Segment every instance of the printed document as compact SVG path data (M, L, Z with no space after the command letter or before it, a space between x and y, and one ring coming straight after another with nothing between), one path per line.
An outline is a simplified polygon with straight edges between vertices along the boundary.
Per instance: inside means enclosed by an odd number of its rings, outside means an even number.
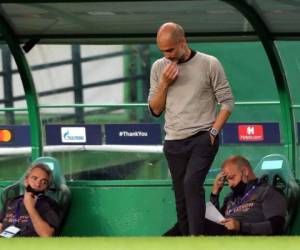
M223 215L219 212L215 206L210 202L210 201L206 203L206 211L205 218L214 222L215 222L219 224L221 224L220 221L224 220L224 219Z

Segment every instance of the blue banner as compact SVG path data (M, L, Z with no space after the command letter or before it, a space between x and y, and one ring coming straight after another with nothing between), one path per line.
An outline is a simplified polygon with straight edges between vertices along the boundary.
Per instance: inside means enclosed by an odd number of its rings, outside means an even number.
M101 125L55 125L51 124L45 126L46 132L46 144L49 145L102 145L102 140Z
M223 127L222 134L222 143L225 144L281 144L279 123L228 123Z
M31 146L30 131L29 125L0 125L0 147L20 147Z
M105 127L106 140L106 144L117 145L162 145L161 133L161 129L160 124L106 124Z

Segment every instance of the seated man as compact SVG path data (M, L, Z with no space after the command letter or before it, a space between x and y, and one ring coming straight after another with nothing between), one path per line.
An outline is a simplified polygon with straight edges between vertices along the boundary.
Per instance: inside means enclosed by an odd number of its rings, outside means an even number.
M24 195L15 198L7 201L4 205L0 214L0 231L4 237L21 236L34 236L49 237L53 235L60 225L60 220L57 209L57 203L53 200L45 195L43 194L51 184L52 177L52 173L48 166L42 163L38 163L31 166L28 170L25 176L24 183L26 190Z
M248 161L243 156L233 156L224 161L221 168L221 172L217 175L213 185L210 200L220 211L225 218L219 224L206 219L205 222L205 235L278 235L283 233L287 208L286 200L283 194L278 191L271 186L261 180L257 179ZM233 191L225 197L223 206L219 209L219 194L223 188L224 181L228 181L228 185ZM164 234L166 236L180 236L181 234L177 223L176 225Z

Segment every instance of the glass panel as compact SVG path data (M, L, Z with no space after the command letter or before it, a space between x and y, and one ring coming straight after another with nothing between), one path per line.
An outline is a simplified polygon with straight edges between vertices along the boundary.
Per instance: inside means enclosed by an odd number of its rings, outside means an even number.
M12 84L13 90L12 88L13 94L16 98L17 96L17 100L20 101L20 100L25 101L25 94L21 78L19 74L17 72L19 71L15 70L16 73L14 74L12 74ZM16 69L15 62L13 59L14 64L14 68ZM25 107L24 105L23 107Z
M0 80L0 107L3 108L7 107L10 108L19 108L23 109L26 108L25 95L23 87L19 73L18 73L16 65L14 60L7 45L1 45L0 48ZM27 122L27 112L23 115L21 111L18 115L11 111L7 112L1 111L2 118L0 124L19 124L19 123L23 124ZM21 113L22 118L19 118Z
M4 49L8 47L2 44L0 46L0 55L1 59L2 59L2 49ZM1 75L3 74L2 70L3 72L3 67L2 63L3 65L3 60L1 60L0 61L0 67Z
M267 25L271 32L281 32L285 33L294 32L300 32L300 5L299 1L289 0L282 1L274 0L266 0L262 1L254 0L248 0L249 4L251 4L258 12L260 14Z
M254 101L258 102L267 101L278 101L278 96L275 82L269 62L261 43L257 42L225 42L223 43L206 43L192 44L192 48L194 48L217 57L222 63L228 78L230 81L232 87L236 102L241 102ZM260 87L260 91L255 91L258 85Z
M292 99L292 104L295 104L300 105L300 83L299 85L300 79L300 54L298 53L294 53L300 51L300 41L276 41L275 43L278 49L280 57L282 61L288 82L290 90L290 94Z
M80 90L85 104L94 106L85 108L47 107L53 103L53 96L42 97L44 106L41 110L41 117L44 124L81 124L84 120L85 124L131 123L158 122L163 123L163 119L158 120L150 116L147 107L139 107L123 108L122 103L146 103L149 85L148 80L151 65L161 54L154 44L148 45L138 44L134 45L108 45L106 50L106 45L72 45L73 56L77 55L76 59L81 72L76 76L81 76L82 81ZM216 56L222 62L232 87L237 104L229 122L277 122L280 115L277 92L270 66L260 43L256 42L245 42L241 43L191 43L191 48ZM73 151L67 150L60 152L51 151L45 153L54 155L64 162L67 167L66 174L69 179L149 179L160 179L169 178L166 162L162 152L157 154L137 152L125 153L121 151L103 151L100 146L97 150ZM260 146L258 150L256 145L223 145L218 154L208 177L213 178L222 162L226 157L232 154L242 154L248 157L254 167L265 154L281 151L282 146ZM61 94L61 99L69 103L75 94L73 88ZM61 66L53 68L65 67L63 63L70 64L71 62L61 57L61 61L57 61ZM47 75L47 56L44 52L45 64L43 73ZM260 93L253 90L260 85ZM269 104L263 104L259 102L273 102ZM77 75L72 72L68 75ZM53 76L52 81L57 79ZM48 47L44 47L46 52ZM70 68L78 67L74 65ZM113 106L118 104L122 106Z
M27 55L32 71L39 96L41 117L43 124L83 124L140 123L160 123L163 129L163 118L157 119L151 116L147 108L147 98L149 87L149 76L151 65L161 54L155 44L109 45L106 52L106 45L83 45L76 44L57 47L60 51L59 55L53 55L53 48L49 45L37 46ZM271 69L261 44L257 42L229 42L225 43L190 43L193 49L216 56L222 63L232 87L237 104L229 122L277 122L280 115L277 92ZM155 153L151 151L145 152L138 149L134 151L126 152L119 150L112 150L108 151L102 146L92 149L77 150L71 147L62 149L55 146L45 146L45 154L57 157L62 163L68 180L113 179L164 179L169 178L166 161L161 149ZM209 174L209 180L214 177L224 159L233 154L241 154L247 157L254 167L265 154L275 153L284 153L284 145L237 145L223 144L220 149ZM20 157L24 160L23 166L27 165L26 159L28 155L20 153ZM84 103L86 107L72 107L75 102L80 105ZM5 159L0 166L8 166ZM14 80L20 77L14 74ZM19 120L27 122L24 117ZM255 91L259 85L260 91ZM13 159L9 157L9 163Z
M133 153L123 152L95 151L85 151L71 152L66 150L65 152L49 153L45 154L58 158L64 169L65 177L69 180L126 180L165 179L169 178L165 160L162 154L145 153L137 152Z
M0 91L0 108L4 108L4 91ZM3 78L1 74L0 79L0 87L1 85L0 89L3 90L4 90L4 87Z
M75 149L77 147L67 146L63 149L53 146L47 146L44 151L46 155L51 155L59 159L64 169L67 180L102 180L139 179L165 179L169 178L166 161L163 155L161 146L153 146L161 149L155 153L151 149L148 153L146 147L140 146L141 150L137 149L128 151L121 148L119 149L107 150L106 145L100 145L92 148L98 148L90 150L88 147ZM111 124L152 123L157 123L157 119L153 118L149 113L147 107L131 108L103 108L102 106L93 108L84 108L84 114L85 124ZM70 118L65 121L61 115L61 120L57 119L51 119L48 112L51 109L41 108L42 120L46 116L48 117L47 124L82 124L76 121L76 117Z
M12 153L17 150L15 149L4 149L0 147L0 153L1 157L0 166L0 181L15 181L22 177L28 167L30 163L30 157L31 151L29 148L28 152L24 153L19 152Z
M0 87L1 85L0 89L3 91L0 91L0 107L3 108L4 106L4 90L3 75L4 75L2 61L3 61L2 48L5 46L1 45L0 46L0 59L1 57L0 64Z
M120 45L110 46L84 46L82 49L82 58L84 62L82 64L82 79L83 85L87 86L87 88L84 92L84 97L85 102L92 103L98 103L100 99L102 103L124 103L124 89L123 91L124 83L124 74L125 64L124 57L126 53L125 49ZM92 84L96 85L98 82L98 87L89 88Z
M11 125L28 125L28 112L27 114L23 87L13 58L7 45L2 44L0 47L0 116L0 126ZM11 144L16 138L14 131L10 131L10 139L8 142L3 135L3 131L2 129L0 139L0 181L5 180L16 180L22 176L28 166L31 152L31 148L18 148L7 146ZM15 108L25 109L24 111L13 110Z
M6 141L8 145L9 143L18 140L16 135L14 131L10 131L11 135L11 140L7 142L3 136L3 131L8 129L0 129L0 181L5 181L10 180L15 181L19 179L24 173L29 165L31 152L31 147L16 147L6 146ZM28 116L27 112L23 111L7 111L0 109L0 125L2 126L14 124L12 125L27 125L29 124L28 120Z
M294 52L300 51L300 41L277 41L276 43L279 53L281 59L283 64L290 92L294 112L296 123L300 123L300 83L299 85L300 79L300 54ZM296 170L296 174L297 178L300 178L300 143L299 139L300 135L296 132L297 140L296 138L297 147Z

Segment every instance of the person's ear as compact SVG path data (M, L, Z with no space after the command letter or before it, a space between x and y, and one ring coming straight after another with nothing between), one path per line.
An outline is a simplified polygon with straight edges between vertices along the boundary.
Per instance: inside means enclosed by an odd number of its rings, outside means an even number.
M247 181L248 180L249 170L247 168L243 168L242 172L243 171L242 177L244 181Z
M180 40L180 42L179 42L182 47L186 45L186 43L187 43L185 38L183 36Z

